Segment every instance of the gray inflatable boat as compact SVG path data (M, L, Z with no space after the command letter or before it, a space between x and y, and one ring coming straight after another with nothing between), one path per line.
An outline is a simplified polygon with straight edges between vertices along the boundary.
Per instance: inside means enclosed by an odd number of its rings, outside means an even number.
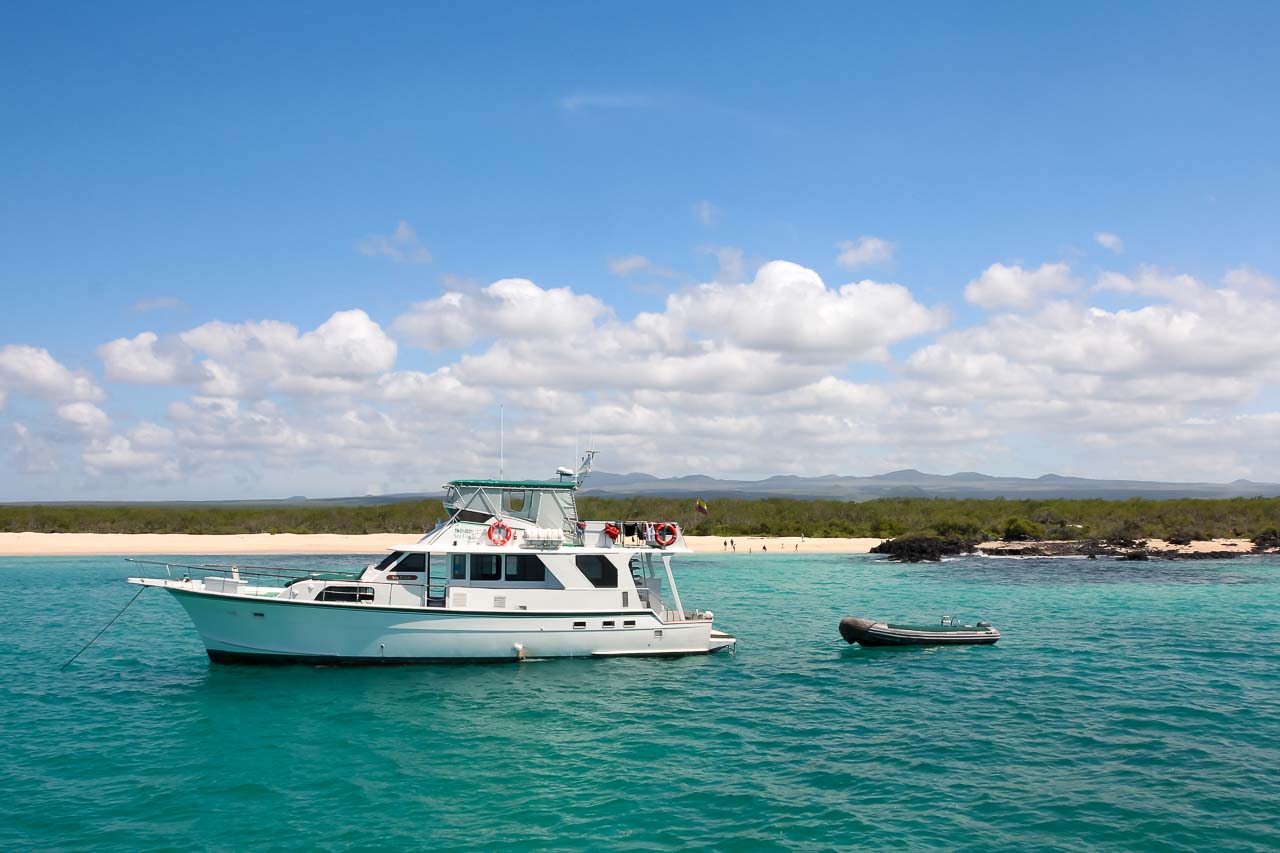
M841 636L850 644L857 643L865 647L876 646L920 645L928 646L939 645L993 644L1000 639L1000 632L988 623L980 621L975 626L963 625L951 617L943 617L938 625L895 625L857 617L846 617L840 620L839 628Z

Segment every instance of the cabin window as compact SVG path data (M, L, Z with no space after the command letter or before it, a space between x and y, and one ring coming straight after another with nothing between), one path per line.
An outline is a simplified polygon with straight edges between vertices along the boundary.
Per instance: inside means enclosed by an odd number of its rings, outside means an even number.
M403 556L403 552L392 552L382 559L377 565L375 569L379 571L387 569L399 558Z
M584 555L576 557L576 566L588 580L597 588L616 588L618 583L616 566L604 557L600 555Z
M471 555L471 581L496 581L501 580L500 556L496 555Z
M615 620L607 620L602 622L602 628L614 628L616 624Z
M504 570L505 580L509 582L545 582L545 566L538 556L530 554L504 556Z
M426 573L427 555L424 553L409 553L405 557L396 567L397 573L410 572Z
M467 578L467 555L461 554L455 554L451 556L451 576L453 580L461 580L465 581Z
M585 630L586 626L586 621L575 621L573 624L573 630Z
M342 586L328 586L320 591L315 600L320 601L341 601L345 602L368 601L374 601L374 589L370 587Z
M623 627L635 627L637 621L633 620L624 620Z
M511 513L520 513L528 506L528 491L506 491L502 493L502 505L504 510Z

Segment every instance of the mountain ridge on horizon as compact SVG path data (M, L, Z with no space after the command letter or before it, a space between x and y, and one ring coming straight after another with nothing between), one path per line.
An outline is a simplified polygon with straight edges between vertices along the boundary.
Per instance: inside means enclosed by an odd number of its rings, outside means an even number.
M1280 484L1257 482L1242 478L1226 483L1094 479L1047 473L1035 478L996 476L971 471L932 475L911 468L864 476L829 474L810 476L779 474L756 480L722 479L699 473L665 478L642 472L617 473L592 472L579 494L586 497L620 498L633 497L766 499L779 498L861 501L895 497L1045 499L1098 498L1118 500L1132 498L1166 499L1193 498L1280 497ZM132 501L128 500L3 502L3 505L233 505L246 506L275 505L379 505L442 497L441 491L319 498L296 496L279 499Z
M1095 479L1047 473L1034 478L991 475L972 471L936 475L909 468L874 475L860 476L827 474L811 477L776 475L758 480L733 480L691 475L675 478L659 478L642 473L618 474L603 472L589 476L582 489L583 496L610 497L639 496L668 497L735 497L740 498L785 497L807 499L868 500L884 497L995 498L1041 498L1045 499L1084 498L1124 499L1137 497L1157 499L1190 498L1280 497L1280 484L1256 482L1242 478L1229 483L1148 481L1127 479Z

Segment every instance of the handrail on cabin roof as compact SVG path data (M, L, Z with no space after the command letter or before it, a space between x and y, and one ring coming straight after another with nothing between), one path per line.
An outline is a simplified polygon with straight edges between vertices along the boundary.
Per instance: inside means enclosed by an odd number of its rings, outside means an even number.
M565 481L539 481L533 480L513 481L489 479L452 480L444 485L449 486L487 488L536 489L548 489L571 490L576 489L578 484L571 480Z

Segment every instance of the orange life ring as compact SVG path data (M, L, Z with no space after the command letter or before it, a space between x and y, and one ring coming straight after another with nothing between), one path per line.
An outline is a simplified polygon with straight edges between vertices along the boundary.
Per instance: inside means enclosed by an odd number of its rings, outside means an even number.
M488 538L491 543L497 546L502 546L507 544L511 540L513 533L509 525L499 519L491 525L488 530Z
M676 542L678 535L678 531L675 525L671 523L665 523L658 526L655 531L655 541L661 547L668 547Z

